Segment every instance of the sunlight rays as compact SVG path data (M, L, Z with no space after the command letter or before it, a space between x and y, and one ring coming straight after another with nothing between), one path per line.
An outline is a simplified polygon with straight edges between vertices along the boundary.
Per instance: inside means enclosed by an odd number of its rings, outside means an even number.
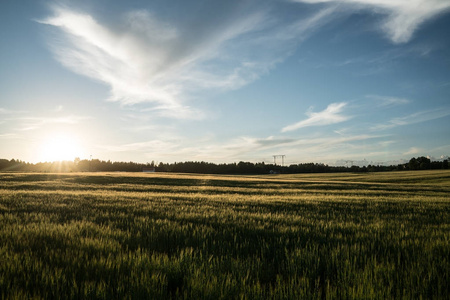
M55 134L47 137L43 139L39 147L38 151L39 161L45 161L49 162L56 161L63 161L74 160L75 157L80 157L83 151L81 146L77 140L73 136L66 134Z

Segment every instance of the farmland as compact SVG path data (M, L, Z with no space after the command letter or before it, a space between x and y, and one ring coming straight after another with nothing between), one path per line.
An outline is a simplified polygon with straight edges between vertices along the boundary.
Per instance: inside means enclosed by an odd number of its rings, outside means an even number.
M49 299L62 297L72 299L163 299L172 298L195 299L313 299L360 298L377 299L396 298L414 299L425 298L446 299L450 293L450 170L377 173L357 173L241 176L223 176L153 173L0 173L0 298L24 298Z

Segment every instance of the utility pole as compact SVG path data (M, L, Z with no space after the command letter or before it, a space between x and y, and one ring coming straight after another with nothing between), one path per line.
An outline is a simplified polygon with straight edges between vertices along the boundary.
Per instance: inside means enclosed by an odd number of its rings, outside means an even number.
M282 163L281 165L283 168L284 164L284 159L285 155L273 155L274 161L274 165L276 165L276 158L280 158L282 159Z

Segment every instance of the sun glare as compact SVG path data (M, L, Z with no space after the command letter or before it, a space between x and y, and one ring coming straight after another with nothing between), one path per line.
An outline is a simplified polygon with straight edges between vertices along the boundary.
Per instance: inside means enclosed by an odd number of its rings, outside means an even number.
M43 141L40 147L39 156L39 161L43 162L62 161L72 161L77 157L81 157L81 148L79 144L74 137L66 135L55 135L48 138Z

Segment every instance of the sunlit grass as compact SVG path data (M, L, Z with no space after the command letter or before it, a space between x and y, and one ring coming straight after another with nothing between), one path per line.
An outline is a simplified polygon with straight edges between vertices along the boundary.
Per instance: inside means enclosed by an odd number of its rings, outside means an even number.
M382 299L389 298L447 298L450 267L450 202L450 172L444 171L369 174L331 174L256 176L222 176L175 174L79 173L62 174L0 173L0 290L3 298L54 298L137 299L143 298L162 299L173 297L195 299L243 299L356 298Z

